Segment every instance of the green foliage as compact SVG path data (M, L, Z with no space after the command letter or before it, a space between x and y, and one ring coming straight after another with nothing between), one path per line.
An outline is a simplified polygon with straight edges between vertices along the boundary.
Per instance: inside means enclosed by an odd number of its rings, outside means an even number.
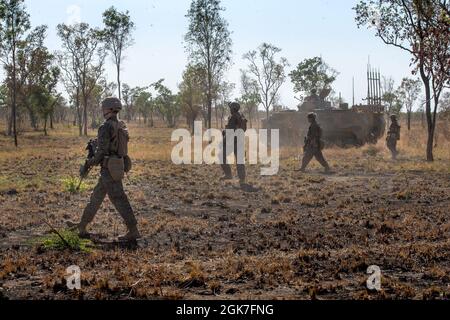
M398 90L398 97L402 102L405 105L407 112L411 112L414 105L414 104L418 98L421 91L421 84L420 80L416 79L407 78L403 78L402 82Z
M183 74L183 80L179 86L181 106L184 112L188 118L194 121L200 112L202 108L200 106L204 104L205 98L204 92L206 87L205 78L206 80L206 70L200 65L195 65L189 64Z
M187 48L193 61L203 65L208 72L213 76L217 75L231 60L231 50L232 42L228 28L228 23L220 14L225 9L220 6L220 0L193 0L187 15L189 22L188 32L185 36L185 40L187 44ZM207 62L209 57L209 63Z
M207 118L207 124L210 129L212 122L212 102L217 92L219 82L221 77L226 69L231 63L232 49L231 51L232 44L231 35L228 29L228 22L220 15L224 9L220 4L220 0L192 0L191 5L186 17L189 19L189 24L188 31L185 36L186 50L189 52L191 63L195 65L199 65L206 71L206 85L205 90L206 94Z
M0 108L3 108L7 107L8 101L8 94L7 87L4 85L0 85Z
M277 102L279 90L286 79L285 69L290 65L286 58L282 57L278 60L276 56L283 50L271 44L263 43L255 50L248 52L242 57L249 62L248 71L252 76L253 83L257 85L260 103L262 104L266 111L267 120L268 121L270 109Z
M141 88L138 92L135 103L135 106L137 110L144 118L147 124L147 120L150 116L150 126L154 125L153 121L154 103L153 99L152 98L152 94L144 89L145 88Z
M155 106L159 113L170 128L175 127L177 120L181 114L180 100L180 96L172 94L171 90L164 85L163 84L164 79L159 80L159 81L152 85L155 89L159 95L154 99Z
M445 118L450 119L450 92L448 91L444 93L441 99L440 106L440 110L445 117Z
M395 83L394 79L390 77L383 77L382 89L383 93L382 98L383 102L385 103L387 108L386 111L388 115L396 114L397 115L399 114L403 106L399 98L399 91L394 89Z
M30 29L30 19L29 15L26 11L24 0L0 0L0 56L4 57L12 54L12 51L17 49L17 45L26 32Z
M11 81L8 85L9 93L11 98L12 120L12 128L15 146L18 147L17 130L17 115L18 111L17 104L18 87L16 69L17 71L17 58L16 56L18 47L20 47L26 33L30 28L30 22L29 15L26 11L24 3L24 0L0 0L0 59Z
M58 54L59 65L64 72L64 78L69 95L75 96L77 111L81 115L80 105L82 105L82 113L87 114L92 93L95 89L104 72L104 66L106 55L105 45L102 33L99 29L90 27L88 23L79 23L73 25L59 24L57 27L57 33L62 43L63 51ZM88 135L88 117L83 117L84 124L81 120L78 123L80 134Z
M315 58L306 59L298 65L296 69L292 71L289 75L294 86L294 91L297 93L304 93L308 94L315 90L320 90L329 88L336 79L338 75L337 71L328 66L321 57L313 57Z
M133 44L132 32L135 28L128 11L122 13L118 11L113 7L111 7L103 13L103 22L105 26L101 33L102 38L106 45L106 49L112 53L117 69L117 78L119 97L121 99L120 69L123 56L123 51Z
M120 63L120 58L121 60L123 50L131 46L133 42L132 33L134 29L134 22L132 21L128 11L122 13L118 11L115 7L111 7L103 13L103 21L105 28L101 32L102 37L106 44L106 48L112 52L116 60L116 63Z
M258 109L258 105L261 103L260 96L258 92L258 86L257 81L251 78L245 70L241 70L241 96L239 100L242 108L242 111L246 117L249 122L249 126L252 127L253 125L253 121L256 115Z
M86 191L88 188L87 184L83 181L80 186L79 190L77 190L77 188L80 183L80 179L78 178L73 177L70 177L62 179L62 181L65 193L66 192L73 193L73 194Z
M89 252L92 245L92 241L85 239L81 239L76 232L66 230L58 231L59 235L54 232L46 236L41 238L36 241L43 249L48 250L63 250L67 249L75 251ZM60 238L63 237L64 241Z

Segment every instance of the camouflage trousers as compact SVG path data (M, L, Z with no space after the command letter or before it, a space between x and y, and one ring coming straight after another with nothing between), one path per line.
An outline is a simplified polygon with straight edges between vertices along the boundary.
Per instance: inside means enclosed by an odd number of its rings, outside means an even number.
M223 149L222 156L223 164L221 165L224 172L225 176L230 177L232 176L232 172L230 164L227 163L227 157L233 153L232 151L227 152L226 143L224 138L223 145ZM237 164L237 171L240 182L243 183L246 181L246 171L245 164ZM236 164L238 162L244 163L245 161L245 157L239 161L238 157L237 146L237 139L235 139L234 148L234 155L236 160Z
M397 139L395 138L388 138L387 141L387 146L391 153L393 159L396 159L398 154L397 147Z
M314 157L315 157L318 162L326 169L328 170L330 168L328 162L326 161L320 148L305 148L305 150L302 162L301 170L305 170L308 165Z
M124 191L122 181L118 182L113 180L107 168L101 168L101 175L97 184L92 194L89 202L82 215L80 226L85 227L92 222L106 196L107 195L124 221L128 228L136 226L137 222L127 196Z

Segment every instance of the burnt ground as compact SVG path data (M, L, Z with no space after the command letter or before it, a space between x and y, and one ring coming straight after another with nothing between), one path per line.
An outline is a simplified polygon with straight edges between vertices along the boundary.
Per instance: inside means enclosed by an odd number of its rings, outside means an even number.
M108 199L104 204L91 228L100 241L88 252L42 250L34 241L49 232L49 227L42 220L46 218L57 228L63 228L66 220L79 218L95 182L95 171L88 180L88 189L77 195L64 190L61 180L75 174L82 159L83 139L64 134L47 138L31 135L22 138L24 146L15 152L6 138L0 138L2 149L0 183L0 296L12 299L327 299L449 299L450 292L450 162L443 148L435 164L425 163L408 148L397 162L390 161L381 144L370 152L365 149L329 150L325 152L336 172L332 175L323 175L316 163L304 174L295 171L299 160L289 155L283 157L279 176L260 177L258 167L248 168L250 180L262 189L257 193L243 193L237 186L237 180L226 184L220 181L221 172L219 167L175 166L169 161L170 147L168 130L137 132L131 150L136 159L133 174L124 181L144 237L135 249L110 242L125 229ZM77 264L82 270L82 290L73 292L66 289L66 267ZM371 265L380 266L382 273L382 291L374 292L366 289L367 268Z

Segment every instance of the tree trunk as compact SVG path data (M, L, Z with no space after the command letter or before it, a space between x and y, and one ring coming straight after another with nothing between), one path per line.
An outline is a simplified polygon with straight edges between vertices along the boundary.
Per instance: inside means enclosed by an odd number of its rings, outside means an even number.
M197 116L193 115L189 118L191 118L190 129L191 127L191 133L194 134L195 123L196 117Z
M120 101L122 101L121 85L120 78L120 62L118 62L116 66L117 66L117 76L118 92L118 96Z
M47 136L48 136L47 127L47 121L48 117L49 116L45 115L44 122L44 135Z
M428 134L426 152L427 161L434 161L433 153L434 131L434 125L431 112L431 96L430 81L425 74L423 63L420 67L420 71L421 77L425 87L425 100L426 98L425 108L427 124L427 130Z
M28 110L30 121L31 126L34 130L38 130L38 128L36 116L35 112L31 109L33 108L27 105L26 107Z
M80 90L81 89L77 88L76 95L76 110L78 118L78 124L79 132L79 136L82 136L83 132L82 131L83 125L81 109L80 102Z
M216 126L217 126L219 121L218 121L219 119L217 102L215 102L215 116Z
M7 134L8 136L12 136L12 132L13 120L12 107L11 105L10 114L8 118L8 130Z
M17 109L16 100L17 95L16 70L16 51L15 38L13 41L13 88L12 105L12 109L13 127L14 143L16 147L18 147L17 134L17 124L16 107ZM15 37L15 34L12 36Z
M407 114L407 123L408 131L412 130L411 129L411 111L409 110Z
M50 115L50 129L52 130L54 129L53 120L54 116L54 112L53 111Z
M435 92L434 103L433 118L432 123L433 123L432 127L433 143L435 143L435 147L437 147L437 136L436 132L437 118L437 112L439 104L439 97Z
M84 135L87 136L88 134L88 125L87 127L88 121L88 116L87 112L88 98L84 92L83 95L84 99L83 108L83 113L84 131Z
M208 93L208 114L207 125L207 129L211 129L212 127L212 102L211 95L212 94Z

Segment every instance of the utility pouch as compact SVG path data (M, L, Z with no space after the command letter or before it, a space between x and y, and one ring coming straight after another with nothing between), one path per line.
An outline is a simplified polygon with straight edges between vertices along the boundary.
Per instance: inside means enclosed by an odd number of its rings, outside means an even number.
M114 156L110 156L107 160L107 167L109 172L111 176L114 181L119 182L123 180L125 172L125 167L124 158Z
M129 173L131 171L132 167L132 161L130 157L128 156L124 156L124 171L125 173Z

